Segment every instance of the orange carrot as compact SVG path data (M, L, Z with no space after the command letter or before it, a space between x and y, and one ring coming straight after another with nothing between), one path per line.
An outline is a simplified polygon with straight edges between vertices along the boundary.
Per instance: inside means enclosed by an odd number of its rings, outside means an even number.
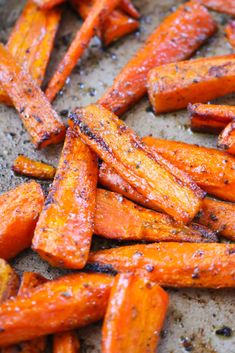
M44 198L40 185L33 181L21 185L14 189L1 195L0 196L0 222L1 226L0 231L0 257L6 259L12 258L26 248L30 246L38 217L42 209Z
M44 180L48 180L53 179L55 174L56 170L54 167L49 165L42 162L36 161L29 158L23 155L18 155L18 156L14 161L12 168L12 170L16 173L20 175L27 176Z
M199 103L195 104L188 104L188 110L190 114L191 118L191 130L198 132L202 132L215 134L219 134L226 126L230 122L235 119L235 107L232 106L220 105L202 104Z
M224 129L220 134L218 140L218 147L219 147L229 153L234 154L235 154L235 120L232 120Z
M151 280L155 281L160 285L176 287L193 287L216 288L235 287L235 244L219 244L215 243L211 244L181 243L172 243L141 244L105 250L101 250L90 254L89 259L90 269L101 270L109 270L121 272L126 272L138 270L142 271L149 276Z
M137 275L129 274L120 274L115 279L111 292L108 306L102 330L102 353L125 353L129 352L134 353L155 353L166 314L168 305L168 295L159 285Z
M230 20L225 29L226 34L229 41L229 42L234 49L235 47L235 22L234 20Z
M133 4L131 0L121 0L120 5L119 5L121 9L125 12L130 16L136 19L138 19L140 16L140 14Z
M8 299L16 295L18 290L19 284L19 280L18 276L11 266L4 260L0 258L0 304L1 304Z
M33 0L35 4L37 4L40 8L45 10L46 9L50 9L61 4L65 2L67 0Z
M28 340L45 335L81 327L101 319L105 313L111 288L113 281L112 277L106 275L78 273L59 278L59 279L47 282L32 290L27 296L17 297L4 303L0 308L0 346L4 346Z
M190 57L196 49L208 39L216 30L216 26L212 18L206 9L195 2L191 1L184 4L174 13L167 17L163 23L150 35L145 44L128 63L117 76L113 84L98 102L117 115L122 114L143 97L146 93L147 75L150 70L155 67L166 63L179 61Z
M67 78L70 74L92 38L100 25L105 19L114 9L119 4L120 0L96 0L88 16L77 33L69 48L61 62L59 64L52 78L49 83L45 93L48 99L51 101L55 98L57 94L62 88Z
M80 344L77 336L75 332L75 331L72 330L64 332L55 334L53 338L53 353L78 353L80 348Z
M64 146L55 178L36 227L35 234L33 240L33 249L51 264L55 266L70 268L80 268L84 267L88 256L93 230L93 221L95 210L96 187L98 174L98 170L96 157L94 153L90 151L89 147L84 144L71 129L68 129Z
M91 105L85 108L76 110L71 116L70 123L82 138L98 155L102 159L112 167L127 181L144 196L149 198L155 205L163 210L177 220L187 223L191 220L200 208L200 204L204 194L190 178L184 173L169 163L159 155L152 149L142 143L139 137L119 119L111 112L99 105Z
M17 294L19 296L25 296L30 295L31 290L38 287L38 286L47 282L48 280L40 274L39 273L31 272L24 272L22 277L19 290Z
M231 15L235 15L235 5L234 0L196 0L205 6L211 9L219 12L226 13Z
M52 108L43 93L33 80L29 74L21 68L6 48L2 45L0 45L0 82L18 111L23 122L26 128L30 134L33 142L37 148L41 148L53 143L58 143L63 139L65 131L65 127L56 112Z

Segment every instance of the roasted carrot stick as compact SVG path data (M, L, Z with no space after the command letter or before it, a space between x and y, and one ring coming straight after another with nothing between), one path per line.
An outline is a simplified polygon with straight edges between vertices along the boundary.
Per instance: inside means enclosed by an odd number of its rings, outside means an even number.
M235 201L235 192L233 191L235 186L235 158L224 152L212 148L208 148L196 145L193 145L181 142L158 139L153 137L146 137L142 139L147 145L154 149L165 158L173 164L190 175L193 179L203 190L224 200Z
M191 130L198 132L202 132L215 134L219 134L231 121L235 119L235 106L220 105L202 104L198 103L196 104L188 104L188 110L190 114L191 118Z
M168 294L157 284L152 282L145 278L132 274L121 274L116 276L111 292L108 307L102 329L102 353L125 353L129 352L134 353L155 353L166 314L168 305Z
M211 9L219 12L226 13L231 15L235 15L235 5L234 0L196 0L205 6Z
M220 134L218 140L218 147L219 147L229 153L234 155L235 153L235 122L233 119L224 129Z
M30 246L37 220L43 206L44 197L40 185L33 181L23 184L12 190L1 195L0 196L0 222L1 226L0 231L0 257L6 259L12 258L13 257L26 248Z
M0 336L0 346L5 346L45 335L68 330L84 326L101 319L105 314L111 287L113 282L113 278L107 275L79 273L70 275L45 283L34 289L26 296L18 297L3 304L0 308L0 325L1 329Z
M80 344L77 336L75 331L72 330L64 332L55 334L53 338L53 353L78 353L80 348Z
M19 285L19 281L18 276L11 266L4 260L0 258L0 304L1 304L5 301L11 297L15 296L17 293Z
M170 164L152 149L142 143L139 137L119 119L111 112L100 105L91 105L85 108L76 110L71 116L70 123L82 138L99 156L112 167L126 180L143 195L148 197L155 205L171 215L176 219L187 223L191 220L200 208L200 204L204 194L188 176Z
M117 6L120 2L120 0L96 0L88 16L77 33L64 57L57 67L56 71L53 76L49 83L45 93L48 99L51 101L55 98L57 94L62 88L67 78L70 74L92 38L100 25Z
M231 20L227 25L225 29L225 30L228 40L233 48L235 48L235 21L233 20ZM234 9L234 13L235 15L235 11Z
M97 160L95 155L80 139L71 129L68 129L64 146L55 178L36 227L35 234L33 240L33 249L37 252L50 263L55 266L70 268L80 268L84 267L88 256L93 230L93 221L95 210L96 188L98 173Z
M50 9L65 2L67 0L33 0L35 4L37 4L40 8L45 10L46 9Z
M151 103L156 113L163 113L184 108L190 103L203 103L235 91L235 55L226 55L226 56L202 58L188 61L183 61L176 64L170 64L155 68L149 73L148 82L148 92Z
M12 169L15 173L25 176L27 176L44 180L48 180L53 179L55 174L56 170L54 167L42 162L36 161L29 158L23 155L19 155L15 160L13 164Z
M176 12L167 17L163 23L150 35L145 44L127 64L117 76L113 84L98 102L118 115L122 114L127 110L143 96L147 93L146 85L147 81L147 75L150 70L155 67L166 63L179 61L190 57L197 48L209 37L215 32L216 26L212 18L206 9L200 5L194 2L188 2L180 7Z
M30 134L33 142L37 148L41 148L53 143L58 143L63 139L65 131L65 127L56 112L52 108L43 93L27 72L23 70L3 45L0 45L0 82L18 111L23 122L26 128Z
M169 243L141 244L98 251L90 254L89 259L90 269L99 270L109 270L121 272L126 272L140 270L147 274L151 280L155 281L160 285L176 287L195 287L216 288L235 287L235 244L219 244L174 243Z

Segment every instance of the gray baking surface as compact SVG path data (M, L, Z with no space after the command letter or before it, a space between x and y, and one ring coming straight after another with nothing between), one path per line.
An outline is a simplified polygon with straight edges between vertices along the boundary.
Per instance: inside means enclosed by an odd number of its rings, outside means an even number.
M210 353L235 353L235 332L231 337L226 339L216 335L215 331L225 325L235 330L234 299L234 290L201 290L191 289L187 290L169 289L170 305L162 339L158 351L160 353L178 353L183 352ZM53 105L59 113L62 109L70 109L96 101L110 84L121 68L142 44L149 33L161 22L163 18L176 8L183 1L165 0L140 0L135 2L142 15L140 32L128 36L105 50L101 48L98 39L94 39L90 47L71 76L62 95L58 97ZM12 162L19 153L57 165L61 146L50 147L42 151L35 151L31 143L28 135L25 131L17 114L13 109L0 105L0 191L3 192L23 182L26 178L16 177L11 171ZM126 123L142 136L150 134L164 138L177 140L209 146L216 146L216 138L212 136L194 133L190 132L187 111L181 111L176 113L156 116L147 109L150 105L146 97L124 116ZM63 54L66 48L66 42L82 23L71 10L66 9L58 36L51 63L48 71L50 75L59 59ZM50 279L64 272L52 268L29 250L27 250L13 261L13 265L20 274L25 271L31 271L40 272ZM0 40L5 42L12 27L23 6L24 1L10 0L0 0ZM231 48L224 37L223 29L228 17L212 13L220 25L220 31L198 52L196 56L205 56L218 55L232 52ZM101 323L87 327L78 331L82 344L81 353L100 353L100 333ZM234 105L235 95L217 101ZM49 183L43 183L45 191ZM99 246L100 240L96 240L96 246Z

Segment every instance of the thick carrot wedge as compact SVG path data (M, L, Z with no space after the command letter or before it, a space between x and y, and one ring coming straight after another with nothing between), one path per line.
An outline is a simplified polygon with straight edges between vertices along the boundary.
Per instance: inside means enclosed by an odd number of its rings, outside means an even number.
M190 114L191 118L191 130L198 132L202 132L215 134L219 134L231 121L235 119L235 106L218 105L204 104L196 103L198 104L188 104L188 110Z
M91 105L85 108L76 110L71 116L70 123L82 138L99 156L102 159L112 167L126 180L144 196L149 198L155 205L171 215L176 219L187 223L191 220L200 208L200 204L204 194L197 186L187 175L176 168L147 146L142 143L139 137L111 112L99 105Z
M205 6L211 9L219 12L226 13L231 15L235 15L235 5L234 0L196 0Z
M231 20L227 25L225 29L225 30L228 40L233 48L235 48L235 21L233 20ZM234 13L235 15L235 11L234 9Z
M54 181L45 203L45 206L39 218L33 240L33 249L38 252L41 256L54 266L69 268L80 268L84 267L88 256L93 230L93 222L95 210L96 191L96 187L98 175L98 169L96 156L80 139L71 129L68 129L62 154Z
M105 314L111 287L113 282L113 278L107 275L79 273L70 275L45 283L34 289L26 296L18 297L3 304L0 308L0 325L1 329L0 336L0 346L5 346L45 335L68 330L84 326L101 319Z
M203 103L230 93L235 92L235 55L228 55L226 56L202 58L188 61L184 61L176 64L170 64L155 68L149 73L148 82L148 92L151 103L156 113L163 113L184 108L190 103Z
M52 108L43 93L27 72L23 70L3 45L0 45L0 82L10 98L19 113L22 120L31 137L34 144L37 148L41 148L53 143L59 143L64 137L65 131L65 127L56 112Z
M144 137L143 141L154 149L165 158L173 164L190 175L193 179L203 190L224 200L235 201L235 158L224 152L211 148L202 147L202 146L193 145L181 142L158 139L153 137Z
M159 285L137 275L129 274L121 274L116 276L111 292L108 307L102 329L102 353L125 353L129 352L134 353L155 353L166 314L168 305L168 295Z
M38 217L43 207L44 197L40 185L33 181L21 185L14 189L1 195L0 196L0 222L1 226L0 231L0 257L6 259L12 258L13 257L26 248L30 246Z
M54 167L42 162L36 161L29 158L23 155L19 155L15 160L12 167L12 170L16 173L20 175L27 176L44 180L48 180L53 179L55 174L56 170Z
M52 78L49 83L45 93L48 99L51 101L55 98L57 94L63 87L67 78L70 74L88 45L95 33L102 23L115 8L120 2L120 0L96 0L88 16L77 33L64 57L59 64Z
M18 276L11 266L4 260L0 258L0 304L1 304L5 301L11 297L15 296L17 293L19 285L19 280Z
M46 9L50 9L61 4L65 2L67 0L33 0L35 4L37 4L40 8L45 10Z
M72 330L64 332L55 334L53 338L53 353L78 353L80 348L80 344L77 336L75 331Z
M173 243L168 243L142 244L98 251L90 254L89 259L90 269L99 270L109 270L121 272L126 272L140 270L149 275L150 279L161 285L176 287L195 287L216 288L235 287L235 244L217 244Z
M157 242L161 241L206 242L213 242L217 241L215 234L208 229L202 228L197 224L193 224L188 227L177 222L167 215L146 209L137 205L126 199L125 199L119 194L104 190L99 189L97 190L95 219L94 228L94 233L101 236L112 239L127 240L141 240Z
M165 21L150 35L145 44L127 64L117 76L113 84L98 102L118 115L122 114L127 110L143 96L146 94L147 74L154 67L168 63L182 60L190 57L197 48L210 36L215 32L216 26L212 18L206 9L200 5L192 1L180 6L178 10L165 19Z

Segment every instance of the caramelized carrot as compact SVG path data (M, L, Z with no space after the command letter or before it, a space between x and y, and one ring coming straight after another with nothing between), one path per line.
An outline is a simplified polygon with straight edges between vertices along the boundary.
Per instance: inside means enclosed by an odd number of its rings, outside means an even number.
M204 194L188 176L169 163L159 155L152 149L142 143L139 137L119 119L111 112L99 105L91 105L85 108L76 110L71 116L70 123L82 138L98 155L102 159L112 167L127 181L144 196L149 198L155 205L171 215L175 219L186 223L190 221L200 208L200 204Z
M216 26L212 18L206 9L195 2L191 1L184 4L174 13L167 17L163 23L150 35L145 44L126 65L117 76L113 84L98 102L105 107L118 115L122 114L138 101L146 94L147 75L150 70L155 67L166 63L179 61L190 57L196 49L200 47L205 41L209 37L215 32Z
M235 158L224 152L212 148L208 148L196 145L193 145L181 142L158 139L153 137L146 137L142 140L170 162L190 175L193 179L203 190L224 200L235 201Z
M157 67L150 72L148 79L148 92L151 103L156 113L163 113L184 108L190 103L203 103L235 91L235 55L226 55L226 56L202 58L188 61L184 61L177 64L170 64Z
M224 129L220 134L218 140L218 147L219 147L227 152L231 154L235 154L235 122L233 119Z
M80 348L80 344L77 336L75 331L72 330L64 332L55 334L53 338L53 353L78 353Z
M199 103L195 104L189 104L188 109L191 116L191 130L198 132L202 132L215 134L219 134L226 126L229 123L235 118L235 107L232 106L220 105L202 104Z
M234 20L230 20L225 29L226 34L229 41L232 47L235 48L235 22ZM234 13L235 15L235 11L234 9Z
M219 12L226 13L231 15L235 15L235 5L234 0L196 0L198 1L205 6L211 9Z
M4 303L0 308L0 325L1 329L0 336L0 346L5 346L45 335L68 330L84 326L101 319L105 313L113 280L110 276L106 275L78 273L59 278L59 279L47 282L34 289L27 296L18 297Z
M219 244L215 243L211 244L181 243L172 243L141 244L98 251L90 254L89 259L90 268L97 270L109 270L121 272L126 272L140 270L147 274L151 280L155 281L160 285L176 287L193 287L216 288L235 287L235 244Z
M0 82L12 101L15 107L18 111L23 122L26 128L30 134L33 142L37 148L41 148L53 143L58 143L63 139L65 131L65 127L56 112L52 108L43 93L27 72L23 70L3 45L0 45Z
M19 285L19 281L18 276L11 266L4 260L0 258L0 304L1 304L8 299L16 295L18 290Z
M55 98L57 94L63 87L67 78L70 74L92 38L100 25L105 19L114 9L120 2L120 0L97 0L94 4L88 16L77 33L64 57L59 64L52 78L49 83L45 93L48 99L51 101Z
M6 259L12 258L26 248L30 246L37 220L43 206L44 197L40 185L33 181L23 184L10 191L0 195L0 222L1 226L0 231L0 257Z
M88 256L93 230L93 221L95 210L96 188L98 173L97 161L95 155L80 139L71 129L68 129L64 146L55 178L50 191L46 200L44 208L39 218L33 240L33 249L37 252L52 265L67 268L80 268L84 267Z
M33 0L40 8L45 10L46 9L50 9L61 4L65 2L67 0Z
M139 206L124 198L119 194L104 190L99 189L97 190L95 219L94 226L94 233L106 238L124 240L141 240L155 242L163 241L196 242L213 242L218 241L214 233L209 230L196 224L193 224L188 227L177 222L167 215L157 212L149 210Z
M29 158L23 155L19 155L15 160L12 167L12 170L16 173L20 175L27 176L44 180L48 180L53 179L55 174L56 170L54 167L49 165L42 162L36 161Z
M166 314L168 305L168 295L159 285L137 275L129 274L119 274L115 279L111 292L108 306L102 330L102 353L142 353L146 352L151 353L155 353Z

